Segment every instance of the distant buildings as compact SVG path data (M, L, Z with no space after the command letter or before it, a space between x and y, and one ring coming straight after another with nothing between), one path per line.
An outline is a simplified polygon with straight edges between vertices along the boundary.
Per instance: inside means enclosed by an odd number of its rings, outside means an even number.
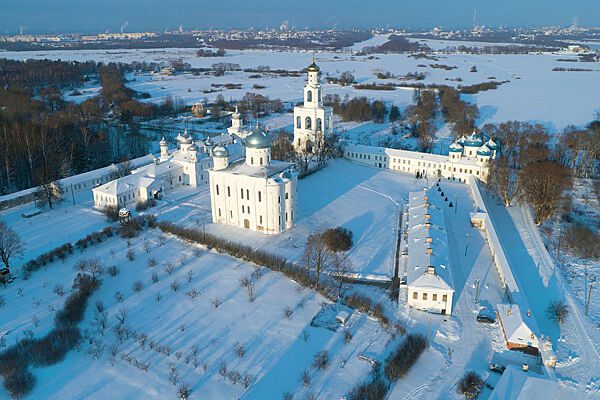
M447 234L444 221L443 211L430 203L427 189L423 191L409 193L408 205L403 222L403 234L407 251L406 255L406 270L407 304L411 307L430 312L451 315L454 290L452 276L450 271Z

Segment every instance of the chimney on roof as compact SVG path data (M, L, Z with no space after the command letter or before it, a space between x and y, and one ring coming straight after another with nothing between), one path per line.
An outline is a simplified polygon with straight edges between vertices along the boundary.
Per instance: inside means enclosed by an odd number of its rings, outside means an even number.
M424 205L425 208L428 208L429 207L429 203L427 201Z
M425 214L425 220L428 220L426 221L430 220L431 217L430 214L426 213L428 214Z
M427 237L426 239L426 243L432 243L432 237Z
M431 275L435 275L435 266L431 266L431 265L427 267L427 273Z
M507 315L509 315L510 317L511 313L511 308L509 307L507 311Z
M529 308L527 311L527 316L530 317L531 316L531 312Z
M532 340L533 339L535 338L535 337L534 333L532 332L530 336Z
M431 226L432 225L428 222L427 223L426 221L425 226L428 230Z
M430 247L428 247L426 251L426 254L430 255L431 253L432 255L432 248Z

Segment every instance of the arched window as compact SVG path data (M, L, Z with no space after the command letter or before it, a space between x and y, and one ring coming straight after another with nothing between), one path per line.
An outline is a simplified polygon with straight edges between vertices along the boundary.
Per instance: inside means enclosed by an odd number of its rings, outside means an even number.
M216 185L216 194L219 195L219 187L220 186Z
M307 92L307 102L312 102L312 91L310 90L308 91Z
M264 158L260 157L260 163L261 167L263 164L263 159Z
M318 131L322 131L322 122L321 118L317 118L316 123L316 130Z
M299 115L296 119L296 126L299 130L301 127L301 118Z
M251 157L251 165L255 164L253 162L253 157Z
M310 117L306 117L305 122L305 129L311 129L312 127L312 121Z

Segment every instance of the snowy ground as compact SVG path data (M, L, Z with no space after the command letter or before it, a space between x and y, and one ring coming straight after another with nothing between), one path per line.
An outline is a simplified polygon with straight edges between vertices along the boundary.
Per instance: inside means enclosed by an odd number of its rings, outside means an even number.
M422 189L425 181L417 181L412 176L353 164L345 160L335 160L328 167L300 181L299 186L298 216L295 227L279 235L260 235L242 228L210 223L210 197L208 189L178 206L159 210L159 219L175 220L185 225L201 228L203 218L206 231L224 237L235 237L250 245L269 249L294 261L299 261L308 234L319 229L342 226L352 230L354 237L354 245L350 252L353 271L361 277L386 280L392 277L395 246L395 219L398 214L398 207L409 191Z
M464 54L436 55L436 60L417 59L408 55L375 55L374 59L342 52L317 54L317 61L324 75L337 76L344 71L351 71L359 83L376 82L399 82L395 79L379 80L373 75L377 72L388 72L400 76L416 71L426 73L426 79L420 82L453 85L467 85L492 80L511 81L495 89L468 97L479 105L482 123L514 120L533 121L545 124L551 129L560 129L570 124L583 125L590 121L599 108L593 88L600 79L598 63L578 63L557 61L561 59L577 57L562 54L516 55L468 55ZM227 99L240 99L246 92L251 91L288 101L300 101L305 77L283 77L263 73L259 79L249 79L250 73L228 72L223 76L180 74L175 76L145 75L129 75L129 86L137 90L150 93L153 97L148 101L162 101L166 96L179 97L187 103L206 99L212 101L220 93ZM274 69L300 70L310 62L310 56L307 52L285 51L280 52L248 50L242 51L229 51L223 58L197 58L194 49L170 49L2 52L2 57L20 59L35 59L92 60L108 62L154 61L167 64L170 60L179 58L195 67L207 67L216 62L238 63L243 68L255 68L260 65L267 65ZM324 93L377 98L405 106L412 101L412 90L374 91L324 84ZM592 69L592 72L554 72L553 67L580 68ZM214 88L211 84L241 83L241 89ZM430 64L443 64L458 68L450 70L431 68ZM253 89L254 84L263 85L265 89ZM477 72L469 72L472 66L477 67ZM462 44L449 41L447 45ZM370 41L381 40L376 37Z

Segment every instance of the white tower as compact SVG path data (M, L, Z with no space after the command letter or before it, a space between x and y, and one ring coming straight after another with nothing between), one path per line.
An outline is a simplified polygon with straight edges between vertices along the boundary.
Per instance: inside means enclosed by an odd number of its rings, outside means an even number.
M332 117L333 113L331 107L324 107L322 104L322 88L319 79L319 73L320 69L314 61L314 54L313 57L313 63L307 67L307 82L304 88L304 104L294 108L294 146L299 153L307 149L314 152L322 145L324 138L332 133Z
M222 170L228 167L229 163L229 155L227 149L223 146L219 145L212 149L213 163L214 163L213 170Z
M231 127L228 128L228 133L230 134L234 134L238 136L243 127L243 119L241 114L238 110L238 106L235 106L235 111L232 115L231 123Z
M163 136L160 142L159 141L160 151L160 159L161 161L165 161L169 157L168 148L168 144Z

